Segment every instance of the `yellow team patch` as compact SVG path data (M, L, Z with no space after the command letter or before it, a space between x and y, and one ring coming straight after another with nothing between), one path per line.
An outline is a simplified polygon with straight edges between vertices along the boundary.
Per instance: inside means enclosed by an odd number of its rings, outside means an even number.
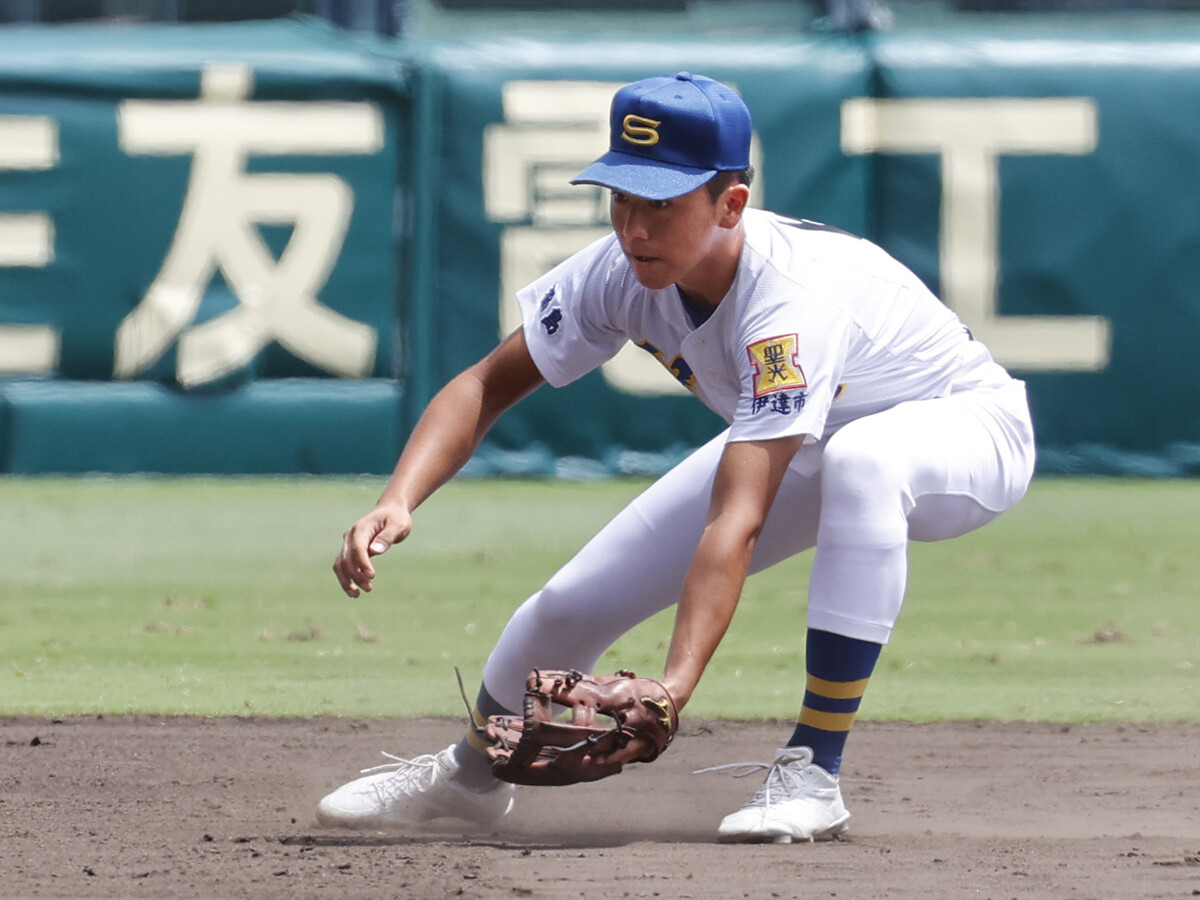
M747 348L750 362L754 370L754 396L759 397L777 391L807 387L804 374L796 358L798 338L795 333L770 338L750 344Z

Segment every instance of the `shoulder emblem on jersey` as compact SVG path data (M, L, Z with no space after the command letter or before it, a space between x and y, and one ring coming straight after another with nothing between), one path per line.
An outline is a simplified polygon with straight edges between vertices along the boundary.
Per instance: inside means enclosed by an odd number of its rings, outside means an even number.
M807 387L807 381L796 357L798 338L796 333L769 338L750 344L747 348L750 363L754 370L754 397L760 397L772 392Z
M554 335L559 329L562 318L562 311L555 302L557 293L557 285L553 285L539 302L539 312L544 314L540 320L541 325L548 335Z

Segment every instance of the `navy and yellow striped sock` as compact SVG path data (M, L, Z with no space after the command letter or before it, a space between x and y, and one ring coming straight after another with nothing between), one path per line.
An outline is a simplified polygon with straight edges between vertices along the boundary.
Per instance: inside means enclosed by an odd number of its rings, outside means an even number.
M819 630L809 630L806 654L807 678L806 693L796 729L788 742L788 746L807 746L813 750L813 762L834 776L839 772L845 744L882 647L878 644L846 637Z

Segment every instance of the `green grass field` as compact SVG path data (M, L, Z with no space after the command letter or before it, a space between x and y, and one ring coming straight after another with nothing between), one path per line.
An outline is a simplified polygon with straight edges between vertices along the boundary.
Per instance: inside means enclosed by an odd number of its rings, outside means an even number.
M640 482L461 481L450 484L421 510L413 537L381 560L376 591L353 601L342 595L329 569L345 527L374 503L382 479L124 479L0 479L0 715L163 714L307 716L461 715L453 668L460 667L472 695L486 654L511 610L644 485ZM981 531L950 543L912 546L909 596L894 641L885 650L860 714L865 718L914 720L1195 721L1200 717L1200 481L1040 480L1017 509ZM733 626L687 711L696 716L791 718L803 697L804 593L809 556L751 579ZM659 672L672 622L665 613L625 637L606 655L604 669L626 667L651 675Z

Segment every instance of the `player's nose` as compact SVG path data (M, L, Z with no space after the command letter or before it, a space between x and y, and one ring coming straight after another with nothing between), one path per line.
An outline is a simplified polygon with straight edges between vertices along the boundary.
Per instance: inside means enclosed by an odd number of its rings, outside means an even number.
M613 215L613 226L617 233L626 241L647 239L649 235L645 217L634 208L634 204L627 204L620 211L614 210Z

